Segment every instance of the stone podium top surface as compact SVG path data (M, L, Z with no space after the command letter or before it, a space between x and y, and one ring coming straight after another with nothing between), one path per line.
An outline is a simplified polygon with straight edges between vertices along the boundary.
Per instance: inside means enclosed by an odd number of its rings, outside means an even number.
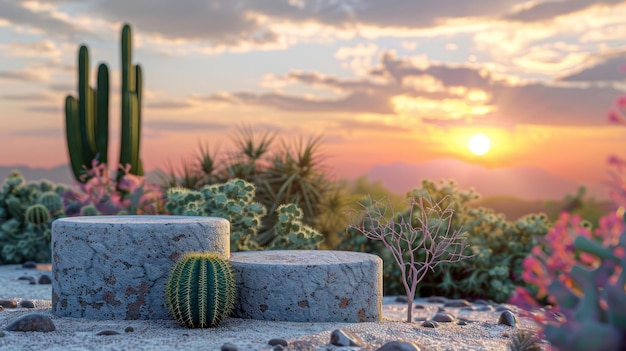
M216 217L194 216L179 216L157 215L102 215L98 216L89 216L67 217L55 220L55 222L59 222L68 224L72 223L91 224L136 224L140 225L149 224L176 224L199 223L216 223L223 222L228 223L226 219Z
M351 263L375 260L381 260L378 256L366 253L348 251L326 250L270 250L266 251L256 251L236 252L231 254L230 262L235 263L261 265L274 265L278 264L285 265L303 266L310 265L330 265Z

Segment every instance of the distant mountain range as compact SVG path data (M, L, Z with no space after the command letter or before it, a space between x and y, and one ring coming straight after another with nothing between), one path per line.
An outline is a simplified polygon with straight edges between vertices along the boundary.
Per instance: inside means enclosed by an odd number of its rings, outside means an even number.
M574 180L558 177L538 168L523 167L490 169L452 159L437 159L425 163L412 165L398 162L393 164L373 166L367 174L367 178L372 181L380 180L385 187L398 194L403 194L420 185L423 179L437 180L444 179L454 179L460 189L468 189L472 186L483 198L494 196L506 195L528 200L562 199L566 194L574 194L580 185L584 185L588 188L586 194L602 200L607 198L607 188L601 183L581 184ZM11 170L17 170L22 173L27 181L34 181L42 179L47 179L57 183L75 184L69 166L61 165L53 168L33 168L25 166L0 166L0 182L3 182ZM163 173L159 170L148 172L149 179L158 179L158 175Z
M385 187L394 192L403 194L420 185L423 178L437 181L441 179L454 179L459 189L468 189L472 187L484 198L494 196L508 195L528 200L562 199L566 194L575 194L579 186L584 185L587 189L586 194L600 200L608 198L608 188L602 183L583 184L574 180L558 177L538 168L525 167L503 168L491 169L453 159L439 159L419 164L406 164L401 162L387 165L375 165L367 174L368 179L372 181L380 180Z
M18 165L16 166L0 166L0 183L3 183L10 173L11 171L16 170L20 172L24 177L26 181L38 181L44 179L46 179L56 183L60 183L70 185L74 185L74 181L69 165L61 165L51 168L33 168L22 165Z

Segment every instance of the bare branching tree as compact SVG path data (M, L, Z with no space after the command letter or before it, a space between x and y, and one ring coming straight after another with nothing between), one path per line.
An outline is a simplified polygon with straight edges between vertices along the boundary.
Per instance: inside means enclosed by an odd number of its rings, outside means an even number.
M408 199L410 208L407 216L395 212L389 200L385 201L372 201L371 197L365 204L361 204L363 210L359 211L358 224L354 222L348 227L354 229L370 239L382 241L387 248L391 251L396 262L400 268L408 302L407 322L411 322L413 302L418 283L425 277L429 270L433 271L438 264L445 262L457 262L469 257L463 253L467 246L466 238L461 229L451 228L451 221L454 211L450 206L443 207L447 200L447 196L436 202L431 197L428 192Z

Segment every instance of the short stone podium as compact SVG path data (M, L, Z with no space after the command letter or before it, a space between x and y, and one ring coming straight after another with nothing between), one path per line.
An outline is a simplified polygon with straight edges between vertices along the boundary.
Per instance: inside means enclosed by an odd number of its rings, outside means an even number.
M186 253L192 251L212 251L222 254L226 260L230 255L229 221L221 218L182 216L95 216L91 217L69 217L56 220L52 225L52 310L55 315L65 317L79 317L102 320L121 319L170 319L164 298L164 291L172 266Z
M382 260L377 256L371 254L345 251L315 250L269 250L271 251L233 252L230 260L234 271L238 294L234 310L234 317L274 321L313 322L370 322L379 321L382 316Z

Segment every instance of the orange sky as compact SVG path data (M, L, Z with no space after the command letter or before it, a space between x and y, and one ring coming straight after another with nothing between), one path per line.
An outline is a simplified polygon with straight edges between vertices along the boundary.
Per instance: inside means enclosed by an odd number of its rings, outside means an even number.
M449 2L395 0L392 6L373 1L316 4L305 1L267 3L263 1L219 2L207 7L191 1L153 1L149 15L140 6L120 0L87 1L81 4L47 0L17 1L0 4L0 166L53 167L68 162L64 136L63 100L67 94L76 94L76 57L79 44L89 45L92 70L98 62L108 62L111 78L111 125L110 158L117 160L119 113L119 39L121 24L127 22L133 26L133 61L142 65L145 76L142 158L146 169L163 168L197 152L199 141L226 150L237 125L272 130L288 140L323 134L328 167L339 177L353 178L368 173L374 166L395 164L420 165L436 159L454 159L491 168L538 168L566 181L595 184L606 180L606 160L610 154L620 154L626 139L626 128L608 125L605 114L626 91L626 74L619 69L626 63L625 25L626 1L592 1L562 2L507 0L475 0L472 7ZM491 149L485 156L473 156L466 147L469 137L480 132L491 138Z

